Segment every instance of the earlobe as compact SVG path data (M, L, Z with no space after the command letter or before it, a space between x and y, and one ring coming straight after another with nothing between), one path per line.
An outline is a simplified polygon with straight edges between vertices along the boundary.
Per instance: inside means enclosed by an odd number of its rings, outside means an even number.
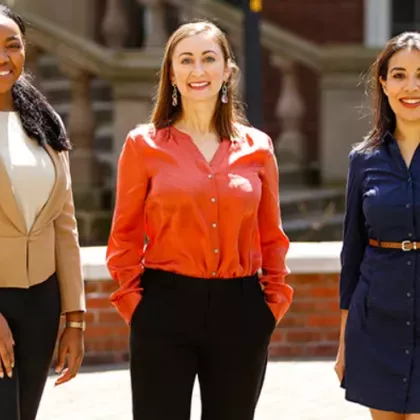
M386 80L384 80L381 76L379 80L382 87L382 89L385 95L388 96L388 93L386 85Z
M225 74L224 83L228 83L232 75L232 70L231 68L227 68L225 72Z

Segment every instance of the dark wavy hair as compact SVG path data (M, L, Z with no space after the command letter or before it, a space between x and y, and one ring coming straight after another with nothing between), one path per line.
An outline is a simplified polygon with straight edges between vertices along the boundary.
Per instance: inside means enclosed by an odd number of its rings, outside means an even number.
M41 145L49 144L54 149L58 151L66 151L71 150L71 145L63 125L60 118L46 99L35 87L31 82L31 76L24 71L13 86L11 91L12 95L14 108L17 112L21 120L23 128L28 136L36 140ZM26 25L22 18L5 5L0 5L0 14L14 21L18 26L25 42L26 30Z
M355 149L361 152L370 152L376 149L380 145L384 135L389 131L392 135L396 128L396 117L383 90L380 80L386 80L387 78L389 61L394 54L402 50L408 49L412 49L420 51L420 33L414 32L404 32L388 41L372 66L371 65L370 74L367 87L373 102L373 127L364 140L355 146Z

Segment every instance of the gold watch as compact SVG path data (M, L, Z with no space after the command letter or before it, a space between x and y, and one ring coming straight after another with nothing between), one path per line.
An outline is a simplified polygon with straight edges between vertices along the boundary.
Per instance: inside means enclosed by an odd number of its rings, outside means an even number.
M86 325L85 321L66 321L66 325L65 323L66 328L75 328L80 329L83 331L85 331L86 327Z

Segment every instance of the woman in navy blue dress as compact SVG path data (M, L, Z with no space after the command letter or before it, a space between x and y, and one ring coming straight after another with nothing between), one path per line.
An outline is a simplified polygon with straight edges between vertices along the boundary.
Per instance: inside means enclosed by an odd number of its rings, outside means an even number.
M420 33L404 33L389 41L372 67L374 128L351 152L347 188L347 203L341 259L342 267L340 282L340 306L342 310L342 328L335 370L346 392L346 399L369 407L374 420L420 420L420 146Z

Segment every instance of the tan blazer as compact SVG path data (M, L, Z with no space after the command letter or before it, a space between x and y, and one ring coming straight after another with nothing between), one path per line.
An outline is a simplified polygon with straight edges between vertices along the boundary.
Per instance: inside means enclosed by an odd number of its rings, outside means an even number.
M53 162L55 169L55 182L50 197L36 219L32 227L28 233L23 216L15 198L7 171L2 159L0 159L0 288L8 287L26 288L41 283L56 271L60 288L62 312L85 310L85 298L77 227L74 211L68 153L56 151L48 145L45 147Z

